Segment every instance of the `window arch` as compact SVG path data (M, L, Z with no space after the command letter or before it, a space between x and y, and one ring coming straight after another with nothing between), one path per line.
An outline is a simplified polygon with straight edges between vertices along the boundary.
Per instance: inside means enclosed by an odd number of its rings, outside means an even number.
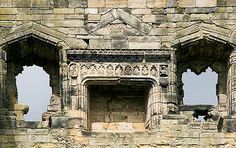
M15 42L10 44L4 49L7 53L7 59L6 64L7 62L6 87L6 94L5 105L9 110L14 111L16 115L18 120L22 120L23 115L18 114L22 112L24 115L27 111L26 106L18 104L18 98L16 82L16 76L23 71L23 66L29 66L36 65L42 68L48 74L50 79L49 84L52 90L51 96L58 101L60 99L59 78L59 50L57 46L47 43L31 36L31 37ZM50 120L48 115L42 119L45 120ZM49 112L54 112L54 109L50 109ZM59 107L62 105L58 103Z
M202 115L206 115L208 111L213 110L222 115L226 115L228 111L227 92L227 87L228 65L228 60L233 49L229 44L223 44L219 42L211 40L203 39L199 39L201 40L194 41L187 44L178 48L176 52L177 66L177 99L180 106L180 110L189 110L195 111L196 114L200 113ZM209 67L218 74L218 80L215 88L218 101L217 105L215 106L211 104L202 106L200 104L193 106L187 106L183 100L185 93L183 89L184 85L183 80L183 73L189 69L197 75L199 75L207 70ZM206 99L211 100L211 97ZM188 99L192 100L191 98Z

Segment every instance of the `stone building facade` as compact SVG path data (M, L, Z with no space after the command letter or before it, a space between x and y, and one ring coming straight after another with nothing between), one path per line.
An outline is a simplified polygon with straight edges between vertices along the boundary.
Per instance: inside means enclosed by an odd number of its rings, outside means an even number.
M119 148L186 147L236 147L236 0L231 0L0 0L0 113L0 148L14 147L73 148L81 147L98 148L115 147ZM50 86L53 90L47 112L42 114L42 121L36 122L24 121L24 114L28 113L29 106L18 103L16 76L23 71L23 66L30 66L34 64L40 66L50 75ZM183 89L182 74L188 69L197 74L204 72L209 67L214 70L218 75L217 89L216 93L218 100L218 105L186 105L183 101L184 93ZM202 122L196 120L200 116L204 116L206 121Z

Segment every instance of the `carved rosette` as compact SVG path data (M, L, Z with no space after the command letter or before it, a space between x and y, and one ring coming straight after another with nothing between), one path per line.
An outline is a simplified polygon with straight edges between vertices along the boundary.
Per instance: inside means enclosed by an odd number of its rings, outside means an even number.
M236 50L234 50L231 54L229 60L229 69L228 73L227 90L229 91L227 91L229 103L229 109L230 113L228 114L233 115L235 115L236 113Z

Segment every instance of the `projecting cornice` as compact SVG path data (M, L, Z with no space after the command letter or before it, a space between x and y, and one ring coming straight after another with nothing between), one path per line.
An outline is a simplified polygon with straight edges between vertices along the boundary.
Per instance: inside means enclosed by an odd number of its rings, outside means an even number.
M236 46L236 30L234 30L234 31L227 28L222 27L214 24L202 22L197 22L199 23L192 24L192 25L185 28L183 28L179 30L177 30L176 35L176 39L173 43L174 48L175 47L179 46L183 46L201 39L211 40L225 44L227 44L227 43L233 46Z
M51 28L35 22L27 22L29 23L25 23L19 26L13 27L9 32L9 33L3 36L3 34L0 38L0 46L6 44L10 44L21 40L29 37L33 37L51 44L56 46L59 44L63 44L67 49L72 48L79 48L83 49L87 47L87 45L83 40L79 39L68 38L67 35L62 32L55 30Z

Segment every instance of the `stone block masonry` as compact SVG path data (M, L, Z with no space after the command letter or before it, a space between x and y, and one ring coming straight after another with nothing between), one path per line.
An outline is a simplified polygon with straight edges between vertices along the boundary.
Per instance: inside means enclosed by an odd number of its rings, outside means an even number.
M205 147L236 147L236 35L236 0L231 0L0 0L0 148L69 148L81 147L96 148L104 147L121 148L130 148ZM34 64L41 66L50 76L50 85L52 92L47 112L42 113L42 121L33 122L25 121L24 116L31 107L24 104L18 104L17 86L15 76L23 71L22 67ZM197 74L204 72L209 66L218 74L217 91L218 105L186 105L183 101L184 93L183 89L182 74L188 69ZM204 116L205 121L199 121L198 116Z

